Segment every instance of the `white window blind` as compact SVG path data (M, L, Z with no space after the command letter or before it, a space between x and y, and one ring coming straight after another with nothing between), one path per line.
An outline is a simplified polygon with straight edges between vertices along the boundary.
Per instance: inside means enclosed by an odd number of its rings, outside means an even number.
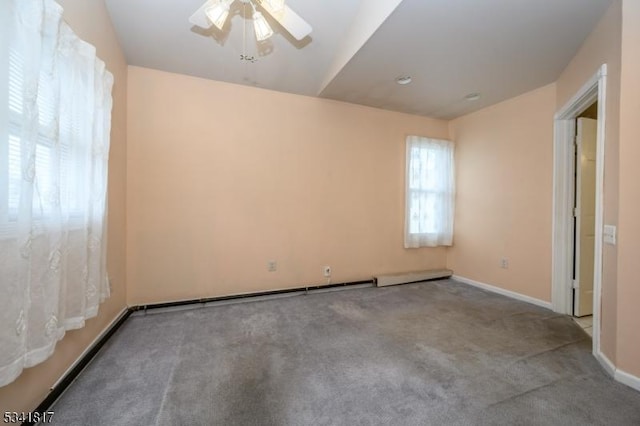
M4 212L9 216L4 220L11 218L15 220L20 194L21 155L20 144L20 123L22 118L23 104L23 85L24 59L13 49L9 49L8 74L8 106L9 112L8 117L9 121L8 126L8 175L6 179L3 183L7 186L8 198L8 209Z
M451 141L432 139L416 136L408 136L406 142L406 196L405 219L405 248L431 247L443 245L447 246L452 244L455 189L454 180L454 147Z

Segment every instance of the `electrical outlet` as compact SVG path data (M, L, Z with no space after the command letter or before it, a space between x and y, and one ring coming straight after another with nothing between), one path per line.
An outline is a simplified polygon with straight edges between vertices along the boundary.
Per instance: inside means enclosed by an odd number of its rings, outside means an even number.
M267 267L269 272L273 272L277 271L277 261L273 260L271 260L267 262Z
M325 277L330 277L331 275L331 267L329 266L325 266L323 269L323 273Z
M509 265L509 263L508 258L502 258L500 262L500 267L503 269L508 269Z

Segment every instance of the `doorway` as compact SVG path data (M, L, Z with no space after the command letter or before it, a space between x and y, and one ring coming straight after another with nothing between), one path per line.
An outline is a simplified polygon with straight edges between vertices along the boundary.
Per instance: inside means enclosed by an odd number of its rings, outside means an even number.
M576 130L574 156L574 234L573 257L574 261L573 274L573 309L572 316L577 317L584 317L593 315L593 289L594 267L595 231L595 189L597 130L597 101L576 119Z
M595 236L595 208L597 128L597 101L579 115L575 124L576 129L574 155L574 168L573 253L573 305L572 314L576 321L588 334L592 335L592 321L593 307Z
M554 148L552 266L552 304L554 311L573 316L584 316L593 313L593 353L600 359L600 304L602 275L604 157L606 113L606 84L607 68L605 63L598 71L555 116ZM596 139L587 147L584 142L576 145L576 137ZM582 115L589 112L590 107L595 108L597 120ZM588 168L582 170L583 158Z

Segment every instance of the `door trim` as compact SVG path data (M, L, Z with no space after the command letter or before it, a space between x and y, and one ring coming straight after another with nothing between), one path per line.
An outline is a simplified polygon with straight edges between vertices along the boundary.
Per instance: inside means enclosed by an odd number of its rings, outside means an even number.
M594 257L593 354L598 355L600 351L602 266L603 240L603 224L604 164L606 119L607 65L603 64L598 70L582 87L556 114L554 118L553 204L552 247L552 307L555 312L572 315L572 289L573 235L574 228L573 219L573 184L575 169L573 158L575 149L573 141L576 131L575 118L594 102L598 101L597 145L596 150L595 238Z

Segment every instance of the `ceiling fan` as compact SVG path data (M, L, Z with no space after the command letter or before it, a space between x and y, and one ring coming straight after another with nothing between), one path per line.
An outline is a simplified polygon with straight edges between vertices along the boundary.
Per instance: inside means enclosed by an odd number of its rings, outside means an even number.
M250 5L254 11L252 15L257 41L264 41L273 35L273 31L263 15L256 6L265 11L271 16L287 31L297 40L301 40L311 33L312 27L302 18L285 4L285 0L208 0L188 19L190 23L196 26L207 29L214 25L219 29L222 30L229 14L230 7L235 1L239 1L245 5Z

